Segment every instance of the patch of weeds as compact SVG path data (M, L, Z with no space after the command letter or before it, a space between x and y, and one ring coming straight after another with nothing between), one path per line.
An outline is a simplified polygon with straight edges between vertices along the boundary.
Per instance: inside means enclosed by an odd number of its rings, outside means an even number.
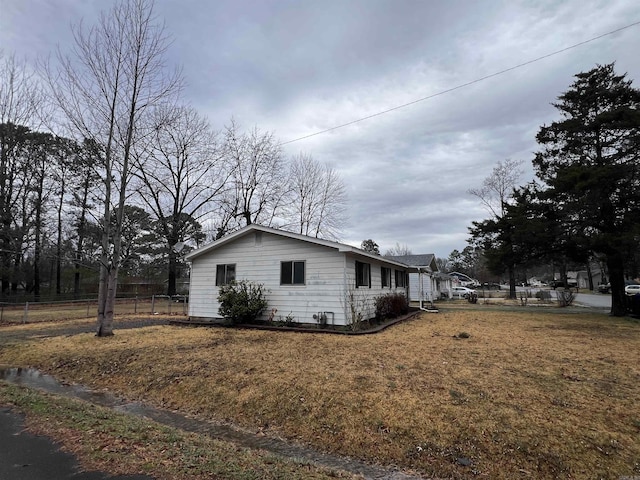
M467 467L474 464L473 459L463 451L461 447L457 445L447 446L443 446L430 442L422 442L417 445L405 453L406 457L413 460L420 460L425 458L436 459L441 459L453 467ZM440 467L444 467L443 463ZM439 472L443 469L439 468ZM453 472L456 470L448 470Z
M551 399L551 404L558 407L566 408L570 408L574 407L574 405L564 398L560 397L555 397Z
M450 388L449 393L452 399L454 405L462 405L468 402L464 394L456 390Z
M466 339L470 338L470 334L468 332L464 332L465 331L458 333L459 334L453 336L453 338L460 339Z

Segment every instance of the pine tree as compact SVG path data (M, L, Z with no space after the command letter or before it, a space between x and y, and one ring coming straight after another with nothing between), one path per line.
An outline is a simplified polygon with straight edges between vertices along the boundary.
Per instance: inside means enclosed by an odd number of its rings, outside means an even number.
M640 91L632 87L625 75L616 75L613 63L576 75L576 80L554 105L560 112L562 119L540 129L536 139L542 148L535 156L534 165L537 174L547 187L543 194L546 200L554 202L564 231L574 232L577 244L606 260L610 278L612 294L611 314L617 316L625 315L624 280L625 263L633 250L638 248L640 232Z

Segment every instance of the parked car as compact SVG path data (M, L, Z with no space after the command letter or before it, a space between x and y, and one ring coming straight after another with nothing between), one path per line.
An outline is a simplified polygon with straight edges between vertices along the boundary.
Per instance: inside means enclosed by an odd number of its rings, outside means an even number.
M489 290L500 290L501 288L500 284L496 283L484 282L481 287L484 289Z
M633 295L640 294L640 285L627 285L625 288L625 294L629 295Z
M470 295L475 294L476 294L476 291L472 289L465 287L453 287L452 290L452 294L453 298L462 298L467 299Z
M549 286L554 289L558 288L562 288L565 287L565 283L559 280L554 280L550 282L549 281Z
M608 284L602 284L598 285L598 291L601 293L610 293L611 286L610 283L606 283Z

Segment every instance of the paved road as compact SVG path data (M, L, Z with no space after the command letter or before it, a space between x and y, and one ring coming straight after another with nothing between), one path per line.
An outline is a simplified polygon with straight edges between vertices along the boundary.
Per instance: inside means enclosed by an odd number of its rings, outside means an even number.
M611 295L607 294L583 293L577 293L575 301L579 304L594 308L609 309L611 306Z
M32 435L24 431L24 422L22 417L7 408L0 408L0 480L61 480L65 479L82 480L154 480L150 476L111 476L103 472L81 472L74 457L59 450L59 446L46 437Z
M577 293L573 304L599 309L609 309L611 305L611 298L610 294L602 294L583 291L583 293ZM531 287L524 287L516 286L516 292L530 291L534 294L540 290L539 288ZM553 289L549 290L552 299L557 299L557 291ZM508 285L503 285L502 290L508 291L509 287Z

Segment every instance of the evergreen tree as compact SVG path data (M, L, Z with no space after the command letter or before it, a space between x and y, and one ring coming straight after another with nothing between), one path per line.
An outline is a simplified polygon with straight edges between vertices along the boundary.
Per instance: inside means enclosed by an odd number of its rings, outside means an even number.
M612 296L611 314L618 316L626 314L624 294L624 272L629 253L637 248L640 229L640 91L631 86L631 81L615 73L613 63L576 75L576 80L554 105L560 112L562 119L540 129L536 139L542 148L533 159L537 175L547 187L540 198L554 205L563 231L570 234L577 250L590 251L605 258L610 277Z

